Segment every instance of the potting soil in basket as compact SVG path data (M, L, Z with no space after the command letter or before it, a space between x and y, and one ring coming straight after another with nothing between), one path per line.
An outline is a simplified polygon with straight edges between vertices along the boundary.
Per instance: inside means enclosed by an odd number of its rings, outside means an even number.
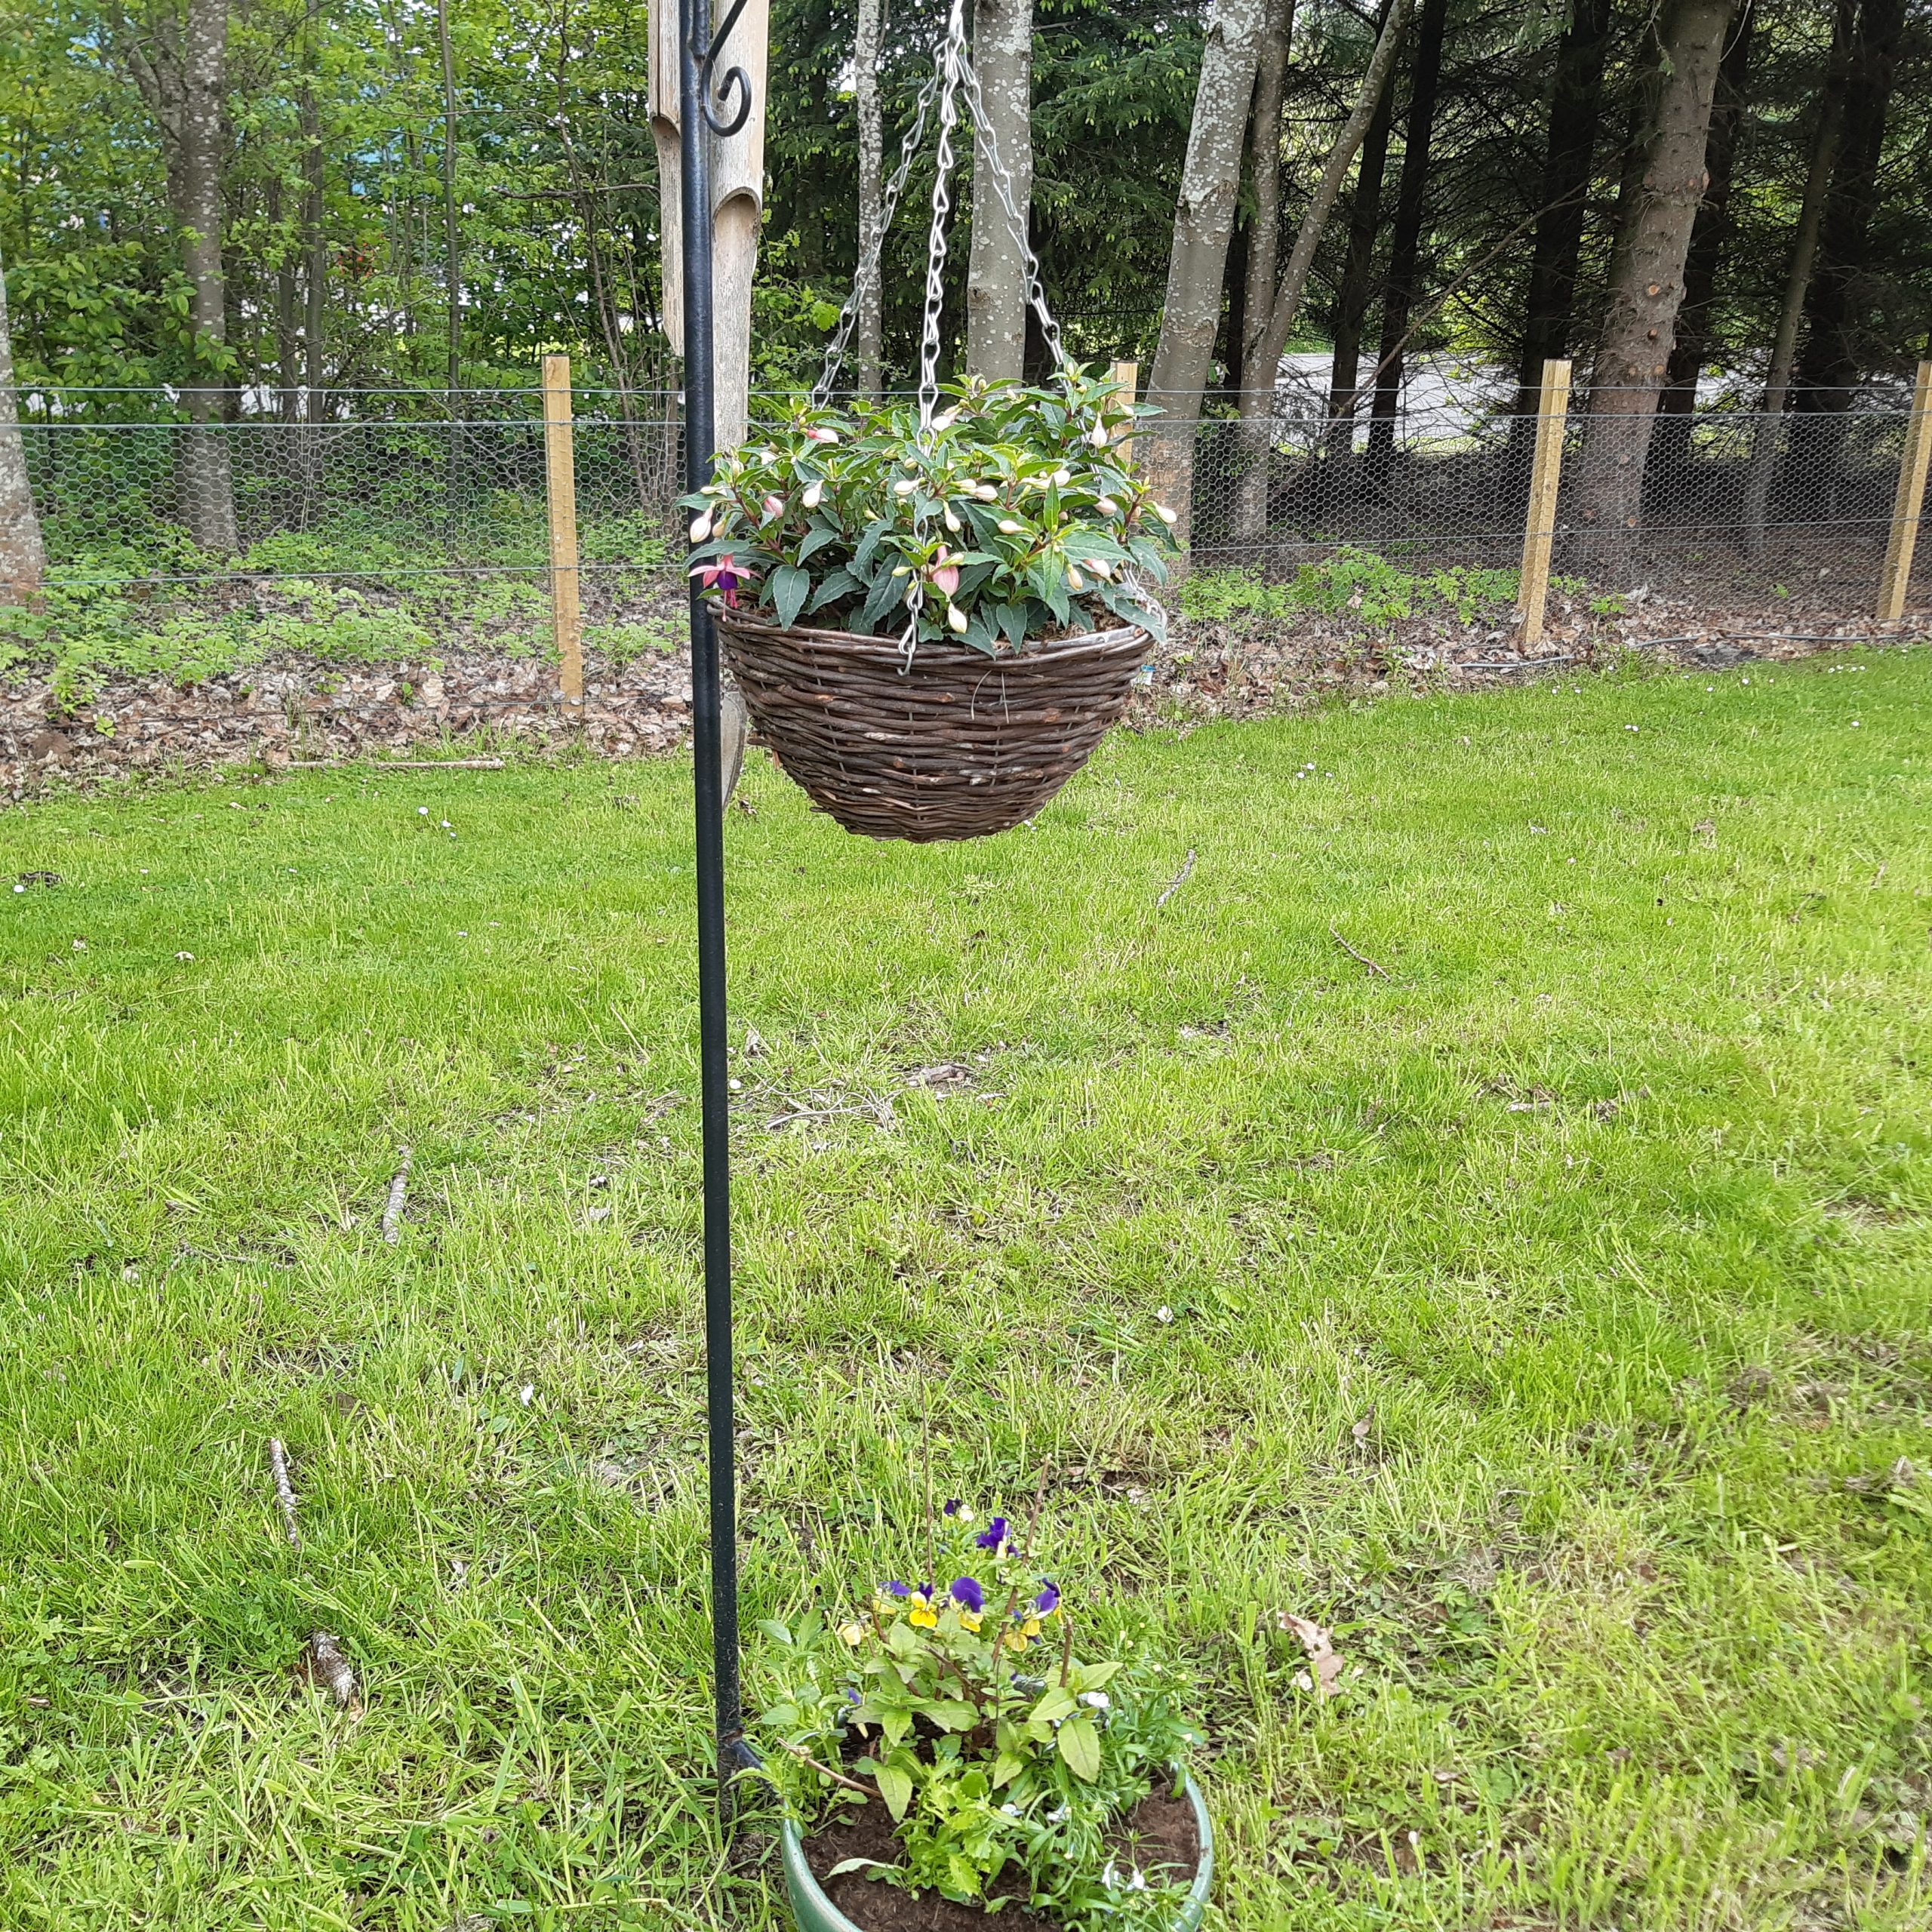
M915 1897L900 1888L854 1872L829 1878L826 1875L842 1860L860 1857L897 1863L900 1853L888 1814L875 1801L845 1812L803 1844L807 1860L827 1897L861 1932L1066 1932L1062 1922L1009 1903L995 1915L929 1892ZM1129 1813L1111 1847L1120 1863L1177 1882L1191 1882L1199 1866L1201 1848L1194 1809L1188 1798L1157 1789Z

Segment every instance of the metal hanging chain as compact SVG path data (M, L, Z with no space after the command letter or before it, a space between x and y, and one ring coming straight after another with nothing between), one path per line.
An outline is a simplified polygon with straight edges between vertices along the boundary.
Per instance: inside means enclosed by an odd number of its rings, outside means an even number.
M881 198L879 221L870 245L858 266L853 290L844 306L828 347L822 373L811 395L814 408L822 408L828 401L844 363L863 296L880 274L883 247L913 161L923 143L928 117L940 84L942 63L936 56L934 69L917 99L913 125L903 142L900 162Z
M1064 367L1065 358L1059 325L1048 309L1038 260L1030 245L1027 219L1014 201L1012 177L1001 158L989 116L986 109L976 69L962 54L963 83L976 128L985 146L985 155L997 198L1020 245L1025 275L1024 297L1038 318L1057 373Z
M940 103L940 131L929 239L919 391L921 429L929 429L936 408L943 272L948 249L945 223L951 211L950 176L955 162L951 132L957 122L957 97L963 91L975 133L981 141L996 198L1019 244L1024 271L1024 297L1038 318L1056 373L1064 368L1065 355L1060 327L1048 305L1039 262L1030 244L1027 223L1014 198L1013 178L1001 156L984 103L980 83L967 51L964 0L952 0L946 36L935 54L934 68L917 100L914 122L902 146L900 161L881 202L880 221L871 245L858 265L853 291L842 310L811 399L814 407L823 406L843 366L862 297L880 273L884 241L896 212L913 160L922 144L928 115L936 96Z
M943 299L943 273L948 250L946 226L951 207L950 177L955 161L952 137L957 118L957 99L965 61L964 0L952 0L947 32L940 56L942 82L928 257L918 396L919 424L922 436L931 431L937 401L940 327Z

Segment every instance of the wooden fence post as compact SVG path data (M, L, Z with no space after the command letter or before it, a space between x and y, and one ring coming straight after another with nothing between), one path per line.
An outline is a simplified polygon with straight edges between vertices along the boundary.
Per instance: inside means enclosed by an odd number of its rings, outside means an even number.
M1912 571L1918 530L1927 486L1928 464L1932 464L1932 361L1921 361L1918 365L1877 609L1878 621L1894 623L1903 617Z
M1543 363L1537 432L1519 580L1518 608L1522 623L1521 640L1526 645L1541 641L1558 499L1563 445L1566 429L1572 365L1568 358L1547 358Z
M546 355L542 361L550 583L553 611L553 637L560 662L561 691L568 718L580 725L583 715L583 674L580 593L580 570L575 500L570 358L565 355Z
M1136 399L1138 372L1137 361L1115 361L1111 366L1110 374L1114 386L1131 407ZM1117 440L1123 467L1131 467L1134 429L1131 426L1119 433Z

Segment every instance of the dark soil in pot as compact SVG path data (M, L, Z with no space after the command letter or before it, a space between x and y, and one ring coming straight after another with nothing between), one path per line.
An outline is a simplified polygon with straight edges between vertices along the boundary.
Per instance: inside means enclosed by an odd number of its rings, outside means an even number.
M1065 1932L1060 1922L1010 1903L995 1915L930 1892L915 1898L900 1888L855 1872L829 1878L825 1875L842 1860L863 1857L896 1863L900 1851L888 1814L875 1801L846 1811L804 1842L804 1849L812 1871L830 1900L862 1932ZM1111 1847L1123 1866L1137 1865L1152 1877L1160 1867L1173 1868L1164 1875L1183 1882L1192 1881L1200 1863L1201 1848L1195 1810L1186 1796L1157 1789L1129 1813Z

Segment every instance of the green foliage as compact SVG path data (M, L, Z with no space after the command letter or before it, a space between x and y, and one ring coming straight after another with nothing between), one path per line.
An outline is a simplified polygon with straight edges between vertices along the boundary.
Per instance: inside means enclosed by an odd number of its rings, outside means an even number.
M1380 632L1420 614L1447 611L1466 624L1482 613L1513 605L1518 591L1518 574L1512 570L1456 565L1426 572L1408 572L1371 549L1344 543L1324 559L1303 565L1287 583L1269 583L1257 571L1233 566L1217 567L1191 575L1180 588L1181 608L1189 617L1214 622L1252 617L1284 619L1306 609L1331 617L1346 616L1364 632Z
M1079 1660L1060 1592L1014 1553L1005 1518L996 1517L975 1541L985 1579L966 1573L947 1586L886 1582L835 1634L812 1611L795 1628L767 1622L770 1664L782 1680L762 1721L781 1746L771 1771L797 1814L808 1820L859 1797L816 1767L847 1764L890 1811L903 1854L897 1865L871 1865L866 1875L907 1890L992 1906L1015 1898L1075 1927L1161 1929L1171 1924L1177 1894L1192 1877L1120 1872L1107 1851L1108 1830L1177 1764L1193 1737L1181 1719L1173 1675L1143 1648L1103 1662ZM955 1502L946 1507L960 1543L971 1513ZM949 1549L943 1567L975 1565L974 1549Z
M990 655L1117 619L1162 633L1165 616L1143 578L1164 582L1171 515L1114 451L1138 411L1110 382L1070 364L1054 386L1037 389L972 381L946 387L950 403L925 429L909 405L858 404L842 412L799 403L780 417L759 423L703 491L685 498L698 571L709 589L734 607L741 595L788 627L802 617L871 635L884 629L928 642L950 636Z

